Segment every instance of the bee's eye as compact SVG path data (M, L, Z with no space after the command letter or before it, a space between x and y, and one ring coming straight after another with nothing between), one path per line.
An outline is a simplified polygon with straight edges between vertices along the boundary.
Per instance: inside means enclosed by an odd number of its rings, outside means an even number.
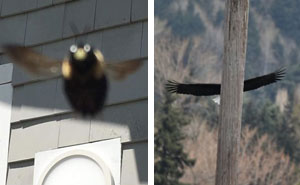
M78 49L76 45L72 45L70 48L70 52L75 53L77 50Z
M89 52L91 48L92 47L88 44L84 45L84 50L87 52Z

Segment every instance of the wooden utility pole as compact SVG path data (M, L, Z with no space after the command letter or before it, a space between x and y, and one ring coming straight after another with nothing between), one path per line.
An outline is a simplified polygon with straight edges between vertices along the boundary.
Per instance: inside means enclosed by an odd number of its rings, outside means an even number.
M226 19L224 33L224 51L223 68L221 88L221 99L218 144L217 164L216 175L216 185L237 185L238 163L238 156L240 140L243 93L244 70L246 53L247 39L248 24L249 0L226 0Z

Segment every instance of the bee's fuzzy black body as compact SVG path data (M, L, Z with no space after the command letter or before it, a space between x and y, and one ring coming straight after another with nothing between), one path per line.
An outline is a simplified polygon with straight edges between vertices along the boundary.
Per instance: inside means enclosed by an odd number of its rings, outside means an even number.
M64 82L64 89L68 99L71 105L76 111L80 112L84 115L93 115L95 114L103 108L105 101L107 93L108 86L108 82L106 78L107 77L103 75L100 79L96 79L94 78L86 79L84 83L82 79L74 77L75 78L70 79L66 79Z
M94 70L97 64L97 59L93 53L94 52L89 52L85 60L83 61L78 61L71 55L70 59L70 63L72 74L70 78L64 80L64 89L68 99L72 107L77 111L85 115L94 115L102 109L104 105L107 93L108 87L108 82L104 72L101 77L96 78L94 74Z

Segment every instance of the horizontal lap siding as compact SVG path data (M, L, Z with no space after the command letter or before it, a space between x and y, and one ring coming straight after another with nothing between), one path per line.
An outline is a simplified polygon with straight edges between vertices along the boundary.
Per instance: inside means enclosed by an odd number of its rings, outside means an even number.
M95 19L95 12L96 0L81 0L83 1L79 1L76 3L70 3L66 5L64 18L64 22L63 37L68 37L79 33L73 33L72 28L71 30L70 24L74 24L77 28L77 31L80 33L87 32L93 30Z
M98 116L92 119L87 118L83 118L76 114L72 113L46 117L32 120L23 121L13 124L11 130L11 135L9 155L9 162L13 162L30 159L34 158L34 154L37 152L68 146L92 142L121 137L121 142L133 142L147 140L148 135L147 134L147 99L119 104L106 107Z
M47 6L51 6L52 4L52 0L38 0L37 4L37 8L39 8Z
M122 165L121 174L121 185L144 185L148 184L148 147L147 142L140 142L138 143L134 143L126 145L123 145Z
M27 16L25 13L24 15L20 15L7 18L3 19L0 19L0 52L4 52L3 51L1 47L4 44L10 43L23 45L24 44L26 25L27 20Z
M106 27L116 26L121 24L125 24L130 22L131 6L131 0L97 0L97 8L95 20L95 28L97 29L108 28ZM117 4L118 6L115 5Z
M147 114L147 100L139 100L139 101L124 103L119 105L115 105L107 107L104 111L91 121L90 141L95 141L108 139L117 137L121 137L121 142L138 141L147 139L147 127L148 129L147 122L148 119Z
M28 46L50 41L60 39L62 38L63 22L65 5L63 4L61 5L52 7L47 9L43 9L35 12L30 13L28 16L26 31L25 41L25 45Z
M16 15L23 14L40 10L44 8L47 8L52 6L55 5L63 4L72 1L73 0L23 0L0 0L0 18L3 17L13 16ZM74 0L73 1L77 1L79 0ZM87 1L89 0L84 0Z
M1 16L4 16L16 14L22 12L28 11L37 8L37 0L2 0L3 1L2 6Z
M11 64L7 64L3 65L0 65L0 85L8 83L11 83L12 79L13 65Z
M28 12L13 14L9 16L0 17L0 24L1 28L0 33L0 45L7 43L14 43L23 44L27 46L41 45L46 42L55 42L61 39L65 39L74 36L74 34L70 27L70 23L76 25L80 34L87 32L112 28L143 21L147 21L146 14L147 16L147 11L145 11L147 3L145 0L138 1L130 0L80 0L74 1L71 2L48 6L45 8L37 8ZM22 4L20 3L13 5L18 7ZM0 53L4 52L0 48ZM2 0L6 2L11 0ZM119 6L115 6L115 4L120 4ZM17 1L24 2L19 0L12 0ZM45 0L39 0L37 4L41 1Z
M134 21L142 20L147 19L148 15L148 1L146 0L132 0L132 5L131 20Z
M9 151L9 162L14 162L18 161L23 160L33 159L36 152L44 151L54 149L58 147L59 129L59 125L57 122L57 117L49 117L31 121L22 122L16 125L12 125L11 130L11 135Z
M7 185L32 185L33 183L33 178L34 164L34 160L32 159L33 160L24 161L16 163L10 163L9 165L8 172Z
M141 56L143 57L147 57L148 55L148 22L146 21L144 22L143 23L143 28L142 41Z

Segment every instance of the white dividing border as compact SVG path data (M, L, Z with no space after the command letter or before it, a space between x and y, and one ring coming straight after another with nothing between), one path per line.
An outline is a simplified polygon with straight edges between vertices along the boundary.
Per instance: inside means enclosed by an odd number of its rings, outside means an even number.
M103 171L106 184L104 185L114 185L112 178L113 179L111 172L105 163L99 156L92 152L85 150L75 149L62 154L54 159L47 167L43 172L38 181L38 184L36 185L43 185L44 181L51 170L54 167L61 161L68 158L82 156L87 157L97 163L97 164L101 169Z
M12 77L12 73L13 65L11 64L3 64L5 65L0 65L0 183L1 185L5 185L6 183L7 174L8 158L9 143L10 133L10 126L11 114L12 104L13 88L11 83Z
M148 184L154 184L154 62L154 33L155 35L154 28L154 0L148 0Z

